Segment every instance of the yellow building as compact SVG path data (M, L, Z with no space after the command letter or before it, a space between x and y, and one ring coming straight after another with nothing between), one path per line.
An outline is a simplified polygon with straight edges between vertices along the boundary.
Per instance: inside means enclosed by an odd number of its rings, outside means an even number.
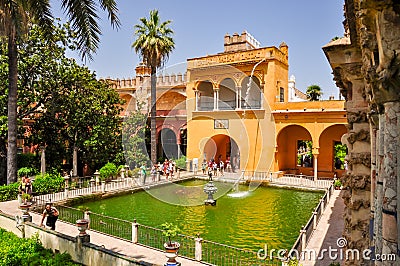
M334 158L334 144L340 143L342 135L346 132L345 125L347 121L343 101L289 102L290 94L288 80L288 47L284 42L278 47L259 47L259 43L247 32L225 36L223 53L196 58L188 59L186 93L188 141L187 157L200 163L204 160L229 160L234 168L242 170L288 173L332 177L335 171ZM304 144L312 140L312 147L308 147ZM310 152L312 156L307 160L307 156ZM338 175L342 174L339 168Z
M176 158L183 154L193 163L197 161L200 167L203 160L229 161L235 170L244 170L266 172L300 174L318 177L333 177L334 171L340 176L345 166L335 166L335 158L334 145L341 142L341 138L346 131L347 119L343 101L338 100L320 101L306 101L303 93L296 89L294 78L288 78L288 47L284 42L278 47L263 47L245 30L241 35L236 34L224 36L224 52L197 58L188 59L186 73L177 75L161 76L157 77L157 125L158 157L166 156ZM149 107L150 79L149 69L140 64L136 69L136 78L112 81L116 89L126 101L125 111L135 110L138 102L146 102Z

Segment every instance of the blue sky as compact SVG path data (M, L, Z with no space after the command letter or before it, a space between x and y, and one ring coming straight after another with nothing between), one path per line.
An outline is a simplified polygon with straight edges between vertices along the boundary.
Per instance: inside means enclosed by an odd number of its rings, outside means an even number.
M101 24L102 32L100 47L94 56L94 60L85 64L97 73L98 77L126 78L135 76L134 69L140 59L131 47L134 40L133 31L133 25L138 23L140 17L148 17L149 11L153 9L158 9L162 20L172 20L171 27L175 32L174 36L176 48L170 56L166 66L178 64L187 61L185 59L223 52L223 38L226 33L232 34L246 30L261 42L261 46L278 46L283 40L289 47L289 75L296 75L296 87L304 92L310 84L317 84L322 88L324 100L333 94L337 100L338 90L332 80L331 69L321 47L326 44L335 36L343 36L344 30L342 24L343 18L343 0L331 0L327 1L315 0L298 1L292 0L269 1L265 0L242 1L214 0L191 1L173 0L148 0L142 1L124 0L117 0L122 27L117 31L112 29L103 13ZM53 7L59 6L59 1L53 1ZM60 14L56 10L55 15ZM76 58L80 57L72 54Z

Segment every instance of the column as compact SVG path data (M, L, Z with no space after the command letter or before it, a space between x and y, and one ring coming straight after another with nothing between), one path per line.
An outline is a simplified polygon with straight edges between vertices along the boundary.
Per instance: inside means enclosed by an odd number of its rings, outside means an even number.
M218 110L219 93L219 89L216 87L213 88L214 94L214 106L213 110Z
M46 167L45 154L45 147L43 146L40 147L41 155L41 174L44 175L46 171Z
M78 163L78 149L75 145L73 148L73 176L76 177L78 175L77 171Z
M193 91L195 92L195 111L198 111L199 103L199 91L197 90Z
M236 109L240 109L240 87L236 86Z
M264 109L264 87L265 83L261 83L260 86L260 109Z
M314 181L317 181L318 179L318 154L313 154L314 160Z
M382 254L398 254L398 238L399 231L398 224L399 222L397 217L398 213L398 203L400 180L399 176L400 172L400 168L398 167L400 154L400 139L398 135L400 127L400 102L388 102L384 104L384 117L385 121L384 136L383 184L383 194L379 195L383 198L382 207Z

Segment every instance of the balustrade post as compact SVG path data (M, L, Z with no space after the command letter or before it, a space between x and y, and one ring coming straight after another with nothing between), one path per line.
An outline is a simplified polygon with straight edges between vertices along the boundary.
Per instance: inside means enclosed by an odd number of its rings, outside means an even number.
M302 226L302 229L300 231L301 236L302 250L305 250L306 248L307 239L305 238L307 237L306 234L306 230L304 230L304 226Z
M325 206L323 198L320 199L321 207L321 208L322 213L325 209Z
M313 230L316 230L317 226L317 213L318 213L315 209L313 212Z
M201 261L202 259L202 243L203 239L199 237L201 236L198 234L196 239L195 237L195 258L197 261Z
M137 242L138 244L138 228L139 224L135 221L137 220L135 218L134 221L132 224L132 242L136 244Z
M105 191L105 181L102 181L101 184L101 190L103 194Z
M88 221L88 229L90 229L90 211L86 210L84 213L84 219Z
M67 199L68 199L69 195L69 188L65 188L64 194L64 198Z
M157 171L156 180L158 183L160 180L160 175L159 171Z

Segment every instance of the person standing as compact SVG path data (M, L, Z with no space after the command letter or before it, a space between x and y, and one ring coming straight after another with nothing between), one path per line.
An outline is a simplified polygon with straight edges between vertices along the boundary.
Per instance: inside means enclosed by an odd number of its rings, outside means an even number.
M147 175L146 168L144 164L142 164L140 168L142 177L143 179L143 184L145 184Z
M58 218L59 214L58 210L54 207L53 207L51 203L46 203L45 208L43 212L42 219L40 225L41 226L43 226L43 222L46 217L47 217L46 222L46 226L51 228L51 230L55 230L55 224Z

